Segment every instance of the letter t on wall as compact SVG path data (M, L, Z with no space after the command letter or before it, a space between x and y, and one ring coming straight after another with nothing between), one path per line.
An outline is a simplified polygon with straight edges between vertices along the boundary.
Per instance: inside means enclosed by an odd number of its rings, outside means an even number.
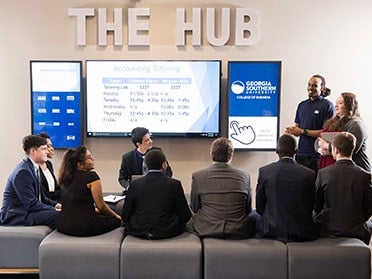
M68 15L77 17L77 29L76 36L77 40L77 45L82 46L86 46L86 17L89 16L93 16L95 15L94 8L69 8L68 11Z

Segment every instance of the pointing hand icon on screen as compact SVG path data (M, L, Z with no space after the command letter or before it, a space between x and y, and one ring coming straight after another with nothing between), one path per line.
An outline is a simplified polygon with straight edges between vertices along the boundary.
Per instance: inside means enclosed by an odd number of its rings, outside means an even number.
M255 141L256 136L255 132L251 126L239 126L239 123L235 120L230 123L230 128L231 128L233 132L230 135L233 139L241 143L246 145L250 144Z

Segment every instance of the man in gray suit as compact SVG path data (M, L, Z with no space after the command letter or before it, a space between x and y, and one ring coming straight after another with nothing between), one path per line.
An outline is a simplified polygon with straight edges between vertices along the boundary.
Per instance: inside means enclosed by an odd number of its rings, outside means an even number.
M254 229L248 215L251 211L251 196L250 175L230 165L233 155L233 146L231 141L223 137L215 140L211 146L211 155L213 162L211 166L193 173L192 177L191 194L191 207L194 213L187 225L187 230L201 237L206 237L227 238L236 239L247 238L253 235Z
M358 166L352 160L352 154L357 140L353 134L346 132L341 132L332 140L332 154L336 161L336 163L323 169L319 170L316 182L316 197L315 206L316 220L321 222L321 236L326 237L353 237L361 239L368 245L370 240L371 228L368 228L366 221L371 217L372 211L372 199L371 174Z

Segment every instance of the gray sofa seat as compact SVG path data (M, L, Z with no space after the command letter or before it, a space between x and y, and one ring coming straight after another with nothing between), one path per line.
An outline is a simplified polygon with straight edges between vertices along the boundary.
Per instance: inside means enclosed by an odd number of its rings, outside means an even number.
M164 279L168 278L187 279L195 279L202 278L202 248L200 238L187 232L182 234L173 238L161 240L146 240L131 236L126 236L123 241L121 251L120 265L121 271L121 278L129 279L132 278L139 278Z
M123 237L123 228L119 228L102 235L87 237L80 237L65 235L55 230L41 242L39 250L40 276L41 279L80 278L98 279L105 278L119 278L120 274L119 262L120 256L120 248Z
M361 279L370 279L371 273L371 253L370 248L358 239L350 238L322 238L314 241L299 243L287 243L288 251L289 279L311 279L315 278L344 279L356 278Z
M38 269L39 267L38 254L39 246L42 241L52 230L47 226L0 226L0 269Z
M232 278L236 279L241 278L270 278L281 279L287 278L287 248L285 244L277 240L260 239L227 240L210 238L203 239L204 259L204 279Z

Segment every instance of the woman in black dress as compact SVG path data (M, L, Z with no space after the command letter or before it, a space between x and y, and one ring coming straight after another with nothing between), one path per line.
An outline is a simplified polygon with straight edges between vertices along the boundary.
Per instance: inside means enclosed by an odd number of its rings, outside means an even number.
M60 195L60 187L57 182L54 172L53 165L50 159L52 159L55 154L51 139L48 133L44 132L42 132L37 135L44 138L45 138L47 142L47 149L48 153L47 155L48 159L46 162L40 163L39 162L40 170L40 176L42 189L44 193L47 197L60 203L61 202Z
M72 149L68 149L64 155L61 166L59 177L59 185L61 185L62 210L57 220L57 231L67 234L78 236L90 236L102 234L110 231L121 226L122 222L120 215L111 210L107 204L103 200L102 186L101 181L97 173L93 171L94 167L94 158L86 147L82 146Z

